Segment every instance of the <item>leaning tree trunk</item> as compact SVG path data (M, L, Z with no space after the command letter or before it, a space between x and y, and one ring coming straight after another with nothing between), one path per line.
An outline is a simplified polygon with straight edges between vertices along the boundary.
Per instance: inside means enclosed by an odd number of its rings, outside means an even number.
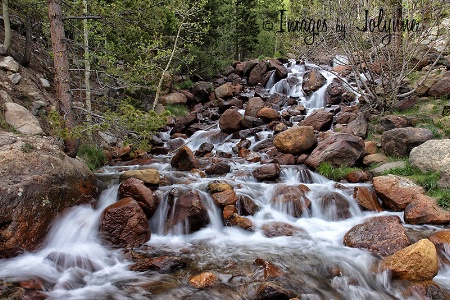
M50 29L54 62L55 74L56 92L59 103L59 107L60 113L63 118L65 128L69 133L64 139L64 150L68 156L75 157L78 150L78 142L75 138L70 137L70 132L75 126L75 117L72 108L72 98L70 88L69 63L66 46L62 12L62 0L47 0L50 25Z
M4 30L5 30L4 34L5 34L2 52L7 53L11 44L11 30L9 12L9 7L8 0L3 0L2 5L3 12Z

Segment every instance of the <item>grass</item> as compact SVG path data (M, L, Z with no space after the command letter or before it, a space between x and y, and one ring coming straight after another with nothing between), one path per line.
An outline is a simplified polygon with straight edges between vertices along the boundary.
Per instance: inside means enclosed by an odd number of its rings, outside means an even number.
M345 179L348 174L358 170L360 169L352 167L344 166L337 166L339 167L334 166L327 162L324 162L319 165L317 169L317 172L323 176L335 181L339 181Z
M411 166L407 160L405 168L396 168L386 171L381 175L386 175L391 174L406 177L412 180L417 184L421 186L425 189L428 196L435 198L440 206L447 209L450 209L450 188L442 189L438 187L438 182L441 176L439 172L423 172L415 166Z
M89 168L90 170L94 170L104 165L106 161L106 158L102 150L96 146L92 145L82 145L79 150L78 152L78 156L82 158L85 162Z
M169 111L172 116L184 116L188 114L189 113L189 109L184 105L177 104L175 105L168 105L166 106L166 110Z
M182 90L187 90L194 86L194 84L190 79L186 79L188 80L185 80L181 82L175 84L175 87Z

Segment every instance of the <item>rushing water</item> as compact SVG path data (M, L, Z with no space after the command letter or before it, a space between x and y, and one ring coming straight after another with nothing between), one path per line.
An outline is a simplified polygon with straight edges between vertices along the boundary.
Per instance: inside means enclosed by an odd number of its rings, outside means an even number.
M389 212L376 213L361 210L353 197L354 184L338 184L300 166L283 166L280 180L272 183L259 183L252 175L252 171L261 165L238 158L234 155L230 162L231 170L226 176L203 178L197 173L182 172L171 169L169 156L161 156L152 164L144 167L156 168L174 184L160 187L163 199L157 211L150 221L152 236L145 246L137 251L152 256L167 255L181 257L187 261L187 267L169 273L149 272L133 272L128 269L132 263L124 250L106 248L101 244L98 234L99 222L103 209L117 200L118 185L114 184L102 193L95 208L88 206L77 206L61 217L53 226L41 250L10 259L0 260L0 279L8 281L19 281L36 278L43 282L48 299L245 299L251 299L257 284L260 280L254 263L256 259L263 259L276 265L284 275L272 281L292 291L301 299L406 299L404 292L406 287L390 280L388 273L378 271L377 264L379 258L372 255L367 251L343 246L343 237L350 228L373 216L402 214ZM224 226L221 210L214 204L207 185L214 180L223 180L232 185L237 195L250 197L260 208L257 213L249 217L255 228L253 232L234 227ZM193 234L186 234L188 224L182 223L167 231L164 226L169 210L167 198L170 190L175 187L183 191L196 190L204 205L208 209L209 225ZM271 205L271 199L276 196L280 186L297 186L305 184L310 190L306 195L312 202L311 209L298 218L293 217L289 207ZM196 132L186 143L193 150L197 150L202 143L209 142L215 145L214 152L220 151L232 153L231 148L240 141L219 133L218 129ZM302 230L298 235L267 238L262 229L264 225L275 221L286 223ZM350 218L341 221L336 214L336 207L322 205L323 196L334 192L342 196L349 205ZM187 283L190 277L206 271L214 272L218 277L218 283L213 287L198 291ZM450 267L441 261L439 273L434 280L444 289L450 290ZM440 228L430 226L408 226L415 232L431 232ZM259 136L251 137L252 142L268 137L271 132L260 132ZM309 101L294 86L291 95L298 95L301 101ZM106 166L103 171L115 178L116 168ZM304 69L300 65L292 72L302 73ZM275 84L272 89L282 89ZM131 166L130 170L143 166ZM420 299L410 295L409 299Z

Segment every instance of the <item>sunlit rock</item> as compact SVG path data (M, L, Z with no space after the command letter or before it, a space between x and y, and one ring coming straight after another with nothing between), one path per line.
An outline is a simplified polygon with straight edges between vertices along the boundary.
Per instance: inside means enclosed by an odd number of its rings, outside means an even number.
M214 181L210 183L209 183L208 187L211 192L211 193L215 193L222 192L228 190L233 190L233 188L231 185L224 181Z
M384 258L382 262L382 268L385 270L390 270L393 278L415 281L426 280L431 280L438 274L438 258L435 246L429 239L423 239L414 244L396 252L392 255Z
M218 280L217 276L213 273L209 272L205 272L198 275L194 276L189 279L189 284L194 287L199 289L203 289L207 287L213 286Z
M378 212L383 211L383 209L377 198L375 191L371 188L362 186L358 186L354 188L354 197L357 201L360 206L364 209L372 211L376 211Z
M140 180L147 184L154 186L158 185L160 180L160 175L157 169L144 169L142 170L131 170L123 172L120 176L120 180L123 181L129 178L135 178Z
M378 255L385 256L390 255L410 245L409 237L407 237L405 228L401 224L399 217L395 216L384 216L382 217L374 217L361 224L355 226L346 233L343 241L344 245L349 247L366 249Z
M373 184L375 191L377 195L382 201L386 206L395 211L399 211L405 209L408 204L414 201L415 196L421 194L425 193L424 189L416 184L411 180L403 177L389 174L391 175L374 177L373 180Z
M214 193L212 196L214 203L219 206L233 205L236 204L236 203L238 199L236 193L233 191L235 190L225 190L225 191Z
M430 140L412 149L409 155L409 159L412 166L418 167L422 172L433 171L433 172L438 171L444 173L450 174L450 139L444 139L440 140Z
M306 151L312 148L316 144L317 140L314 134L314 128L311 126L294 126L282 132L281 132L274 138L273 143L278 151L285 153L298 154Z
M256 117L260 118L266 121L267 122L276 121L280 120L280 113L276 110L272 108L266 107L264 107L260 109L257 114Z

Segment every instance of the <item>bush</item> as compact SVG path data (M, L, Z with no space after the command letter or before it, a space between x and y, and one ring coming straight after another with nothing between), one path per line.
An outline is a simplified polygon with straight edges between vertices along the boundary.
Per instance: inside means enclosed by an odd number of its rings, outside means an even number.
M94 145L82 145L79 150L78 152L78 156L82 158L85 162L89 168L90 170L94 170L104 165L106 161L106 158L102 149L101 149Z

